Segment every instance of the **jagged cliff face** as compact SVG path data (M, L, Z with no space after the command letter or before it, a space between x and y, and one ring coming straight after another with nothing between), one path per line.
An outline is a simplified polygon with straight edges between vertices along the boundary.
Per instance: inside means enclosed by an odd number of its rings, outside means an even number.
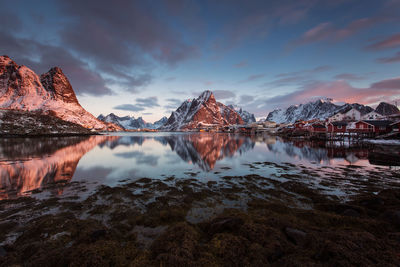
M41 78L31 70L25 66L19 66L7 56L0 56L0 108L28 111L36 111L45 114L54 116L66 121L72 122L86 128L98 130L116 130L121 128L114 125L107 124L97 119L80 105L77 99L73 89L67 78L62 72L60 68L53 68L48 72L42 75Z
M42 86L39 78L33 71L26 67L18 65L7 56L2 56L0 59L0 107L7 108L17 109L34 110L43 108L43 103L52 99L51 94Z
M211 91L204 91L197 99L187 100L175 111L171 115L166 123L161 129L166 130L189 130L211 125L218 126L240 124L244 124L244 122L240 116L235 110L216 101L214 96Z
M40 80L43 86L48 92L52 93L52 96L57 100L62 101L66 103L73 103L79 105L79 103L77 99L74 91L69 81L60 68L56 67L51 69L46 73L41 75Z

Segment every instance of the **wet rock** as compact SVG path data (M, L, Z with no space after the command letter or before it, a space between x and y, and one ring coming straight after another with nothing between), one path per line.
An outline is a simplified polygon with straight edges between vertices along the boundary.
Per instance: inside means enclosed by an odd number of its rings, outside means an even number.
M211 250L215 255L217 257L221 259L223 263L223 266L244 266L249 265L247 258L249 254L249 250L251 243L246 239L242 237L233 235L228 233L221 233L216 235L210 242Z
M386 220L387 221L394 225L399 226L400 226L400 210L389 210L384 213L383 216Z
M329 212L334 212L334 213L346 216L355 217L359 217L363 212L362 208L358 207L358 206L346 204L336 203L323 203L325 204L316 205L316 209Z
M239 230L239 229L243 224L244 223L243 219L242 219L238 217L223 217L221 218L217 218L213 220L207 228L207 232L212 235L223 232L231 232Z
M90 238L93 243L94 242L103 238L107 235L107 231L103 229L99 229L101 230L96 230L92 232L91 231Z
M347 209L343 211L342 215L346 216L355 217L359 217L360 215L361 214L357 211L353 209Z
M0 245L0 257L2 257L6 255L7 253L7 252L2 245L1 247Z
M304 233L306 232L294 228L286 227L285 230L285 232L289 240L293 242L297 245L303 245L306 243L307 233Z
M286 239L280 231L260 223L245 223L240 229L239 235L249 240L252 244L249 252L255 254L252 256L255 260L257 257L257 261L262 259L259 258L261 255L256 255L254 248L258 247L255 245L262 246L262 255L265 256L268 260L268 262L274 262L280 258L284 253L284 248L288 246ZM256 265L261 265L259 264L253 263Z
M393 233L389 233L388 236L389 238L398 242L399 244L400 242L400 232L397 232Z
M382 198L374 196L371 196L371 197L364 199L360 201L360 205L361 205L369 209L376 210L380 208L381 206L385 204L384 200Z
M161 266L189 266L189 263L193 261L196 253L197 241L199 237L198 233L196 232L194 228L185 223L180 223L171 227L163 234L152 244L150 249L152 252L154 258L159 262Z

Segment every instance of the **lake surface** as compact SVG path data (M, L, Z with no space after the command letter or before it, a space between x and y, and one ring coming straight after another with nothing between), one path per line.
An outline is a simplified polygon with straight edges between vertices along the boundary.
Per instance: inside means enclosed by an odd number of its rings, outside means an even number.
M398 148L371 145L365 146L336 143L293 141L285 141L277 137L267 136L248 136L212 133L123 133L109 135L82 137L4 138L0 140L0 199L14 198L22 196L33 195L44 197L51 195L62 195L67 193L62 189L47 186L53 184L67 184L73 182L84 182L88 188L85 192L89 193L97 186L102 184L112 186L146 177L164 179L172 176L178 178L193 178L203 182L217 181L226 176L241 176L253 174L280 180L288 179L287 174L301 174L305 183L326 190L328 194L343 195L351 193L352 189L361 189L360 181L374 174L374 182L383 187L398 184L398 179L390 175L399 171L400 153Z

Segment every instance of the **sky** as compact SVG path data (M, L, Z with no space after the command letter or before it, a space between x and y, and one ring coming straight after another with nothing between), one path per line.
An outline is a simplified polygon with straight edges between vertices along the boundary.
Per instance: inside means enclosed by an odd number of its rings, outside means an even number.
M142 116L146 121L151 122L170 115L184 100L196 97L204 90L212 90L217 100L225 104L233 104L255 114L257 118L265 117L272 110L328 97L338 102L360 103L374 106L383 101L400 105L400 0L283 0L279 1L257 0L175 0L139 1L117 0L113 1L95 0L46 0L40 1L18 0L8 1L0 0L0 54L9 56L18 64L28 66L39 74L46 72L52 67L57 66L61 68L70 81L82 106L95 115L113 113L120 115Z

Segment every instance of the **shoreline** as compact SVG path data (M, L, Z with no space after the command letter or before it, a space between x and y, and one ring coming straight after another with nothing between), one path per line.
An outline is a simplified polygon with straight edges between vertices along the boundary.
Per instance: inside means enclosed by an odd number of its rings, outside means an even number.
M98 135L102 135L101 133L95 132L93 133L65 133L39 134L8 134L0 133L0 137L3 138L22 138L49 137L60 137L79 136L87 136Z
M284 171L280 177L255 175L250 172L243 176L225 176L222 172L220 181L200 181L196 176L184 178L167 175L151 178L124 179L114 186L98 185L94 191L88 191L88 182L57 182L32 192L32 196L0 201L0 258L3 265L21 264L46 265L93 265L106 264L119 265L175 266L189 265L204 266L283 265L304 264L345 265L374 264L390 266L400 264L400 194L399 173L390 170L363 172L356 166L349 166L338 169L339 173L331 174L331 179L326 179L320 188L305 182L320 176L314 171L304 169L299 173L289 173L297 166L290 164L278 164L270 162L253 162L249 168L260 166L273 166ZM344 187L347 197L334 194L329 188L336 189L338 181L345 182L354 176L355 188ZM40 197L48 190L66 192L64 196Z

